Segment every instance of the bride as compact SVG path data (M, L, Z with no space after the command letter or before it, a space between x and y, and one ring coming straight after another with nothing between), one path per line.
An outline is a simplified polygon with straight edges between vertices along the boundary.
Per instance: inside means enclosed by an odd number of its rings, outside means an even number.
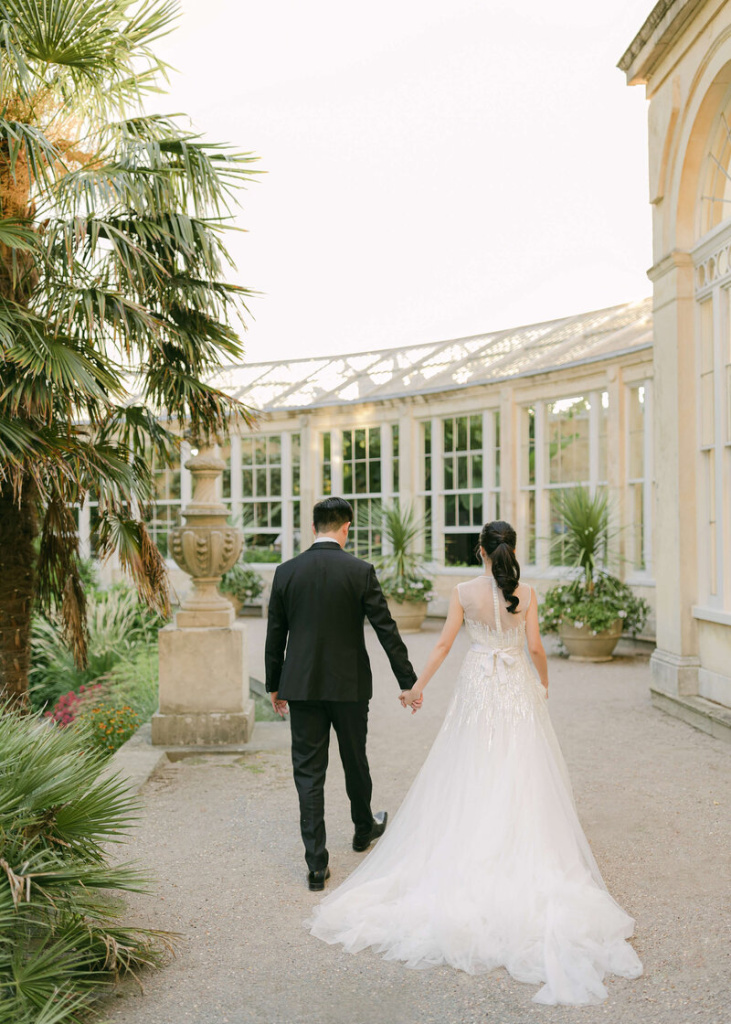
M370 946L388 958L418 969L445 963L475 975L504 966L517 981L543 985L532 1001L547 1004L596 1004L608 996L603 980L607 973L636 979L643 967L626 939L633 934L634 923L609 894L577 817L566 767L545 704L548 693L547 661L539 633L537 599L532 587L519 583L520 569L515 556L516 534L506 522L491 522L482 529L479 546L486 572L454 589L443 632L415 686L400 698L415 711L421 704L423 690L448 653L464 620L472 643L461 669L443 725L423 766L384 837L353 874L321 902L309 923L313 935L355 953ZM540 682L526 657L525 640Z

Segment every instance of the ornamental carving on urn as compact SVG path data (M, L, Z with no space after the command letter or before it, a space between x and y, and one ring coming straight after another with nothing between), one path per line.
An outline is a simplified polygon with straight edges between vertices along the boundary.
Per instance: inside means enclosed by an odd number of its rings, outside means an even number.
M170 532L170 549L176 564L193 578L193 592L181 605L181 612L195 613L195 620L188 616L185 620L191 625L204 624L204 618L211 618L210 625L218 624L222 613L227 620L232 606L218 593L217 585L222 575L236 563L243 546L243 534L240 528L227 523L229 511L217 498L217 481L225 467L225 462L210 449L193 456L184 463L190 471L193 481L193 499L182 512L186 523ZM176 617L181 624L181 613Z

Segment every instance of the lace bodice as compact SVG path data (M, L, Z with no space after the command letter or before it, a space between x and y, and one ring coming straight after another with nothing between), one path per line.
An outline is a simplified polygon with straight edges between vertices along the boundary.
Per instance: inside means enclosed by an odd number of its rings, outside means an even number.
M498 649L523 648L525 641L525 620L531 597L530 588L521 585L515 593L519 598L518 612L514 613L509 612L507 604L492 575L484 574L468 582L459 584L457 588L459 600L464 612L465 624L473 644L483 646L488 649Z

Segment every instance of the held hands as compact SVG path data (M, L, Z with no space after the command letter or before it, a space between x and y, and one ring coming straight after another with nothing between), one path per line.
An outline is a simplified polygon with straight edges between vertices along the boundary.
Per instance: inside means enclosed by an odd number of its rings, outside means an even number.
M413 688L409 690L402 690L399 696L399 700L404 708L411 707L412 714L415 714L421 707L423 703L423 693Z

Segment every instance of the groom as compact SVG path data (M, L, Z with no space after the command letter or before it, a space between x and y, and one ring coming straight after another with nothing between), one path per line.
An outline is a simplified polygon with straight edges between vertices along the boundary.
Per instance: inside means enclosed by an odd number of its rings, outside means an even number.
M369 618L402 690L409 690L417 679L371 564L344 552L353 516L352 506L343 498L331 497L315 504L313 516L314 544L299 556L277 567L271 591L265 653L266 685L273 707L281 716L290 711L293 772L300 803L300 822L310 890L321 891L329 874L324 817L324 787L331 725L335 728L354 825L353 850L364 851L386 828L387 812L371 813L372 784L366 753L368 706L372 691L372 677L364 636L364 617Z

